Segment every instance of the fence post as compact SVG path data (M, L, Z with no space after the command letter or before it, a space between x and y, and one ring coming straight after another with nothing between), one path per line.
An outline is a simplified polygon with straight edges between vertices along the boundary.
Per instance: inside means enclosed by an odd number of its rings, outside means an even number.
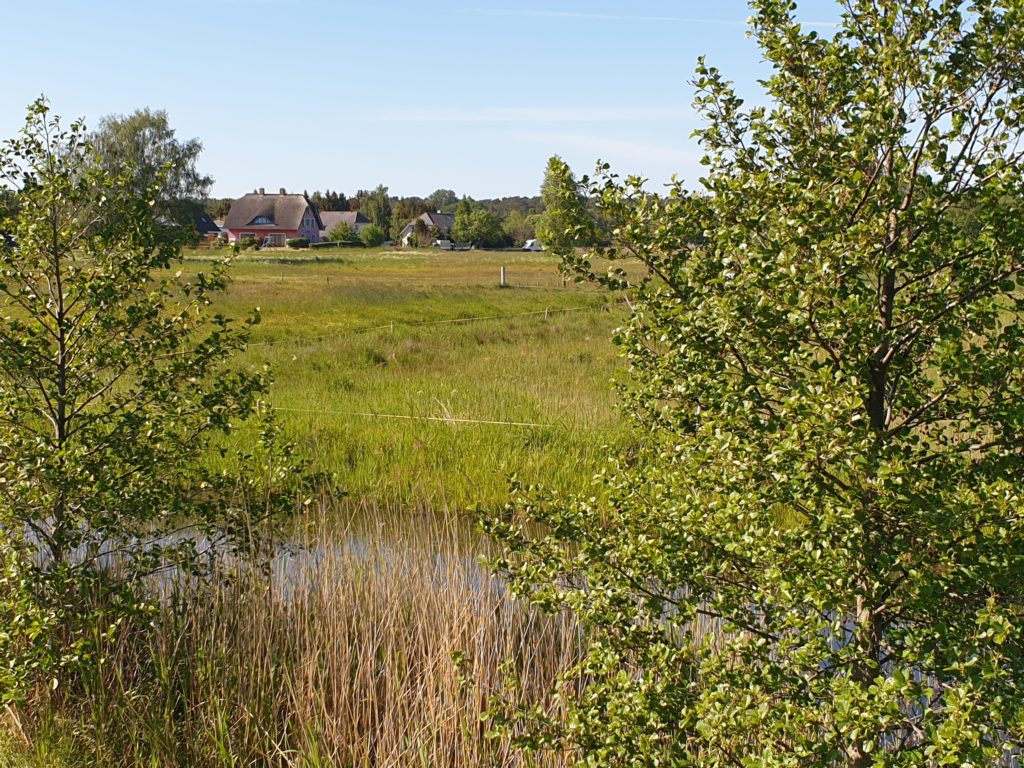
M505 266L500 266L500 287L506 287L506 270Z

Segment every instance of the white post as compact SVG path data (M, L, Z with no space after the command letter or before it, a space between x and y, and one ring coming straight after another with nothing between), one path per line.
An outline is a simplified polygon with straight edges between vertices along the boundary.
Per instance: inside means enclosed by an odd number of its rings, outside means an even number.
M506 270L505 266L500 266L500 287L506 287Z

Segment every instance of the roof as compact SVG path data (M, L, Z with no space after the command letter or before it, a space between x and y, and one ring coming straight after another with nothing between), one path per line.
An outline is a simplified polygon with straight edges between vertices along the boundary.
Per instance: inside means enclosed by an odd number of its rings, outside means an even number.
M233 203L225 221L225 228L234 230L243 229L272 229L276 228L292 230L298 230L307 210L312 211L319 229L324 228L319 214L304 194L270 194L248 193ZM251 223L258 217L267 217L273 224L254 225Z
M427 225L434 227L442 231L450 231L454 224L455 214L451 213L431 212L427 212L418 217L423 220Z
M455 218L455 214L451 213L431 212L426 212L417 217L407 224L401 231L399 235L399 239L405 238L413 232L417 221L423 221L427 227L433 227L440 233L450 233L454 225Z
M369 224L372 222L365 216L357 211L325 211L320 213L320 217L323 225L322 229L329 231L340 223L346 223L354 227L357 225Z
M197 231L201 234L220 234L220 228L211 217L204 213L200 213L195 215L195 223Z

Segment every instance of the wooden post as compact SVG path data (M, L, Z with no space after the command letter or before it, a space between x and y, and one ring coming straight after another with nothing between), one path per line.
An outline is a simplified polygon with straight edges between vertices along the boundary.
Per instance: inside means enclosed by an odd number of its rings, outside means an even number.
M505 266L500 266L500 287L506 287L506 270Z

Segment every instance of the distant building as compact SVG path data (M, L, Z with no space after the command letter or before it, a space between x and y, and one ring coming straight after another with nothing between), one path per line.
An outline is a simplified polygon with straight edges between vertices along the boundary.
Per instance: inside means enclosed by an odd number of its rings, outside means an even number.
M233 203L225 221L229 242L236 242L251 238L262 238L271 246L284 246L287 239L302 237L313 243L320 241L320 233L324 228L320 215L304 194L289 194L282 187L277 194L267 194L261 187L258 191L244 195Z
M455 214L426 212L407 224L399 235L399 242L404 246L409 245L417 221L423 221L435 238L440 239L448 239L454 224Z
M345 223L351 226L356 233L358 234L371 225L371 221L358 211L325 211L320 213L320 217L322 222L322 229L320 233L320 238L322 242L328 239L328 233L340 223Z
M201 242L210 242L217 239L222 233L221 227L206 213L197 213L195 216L195 226Z

